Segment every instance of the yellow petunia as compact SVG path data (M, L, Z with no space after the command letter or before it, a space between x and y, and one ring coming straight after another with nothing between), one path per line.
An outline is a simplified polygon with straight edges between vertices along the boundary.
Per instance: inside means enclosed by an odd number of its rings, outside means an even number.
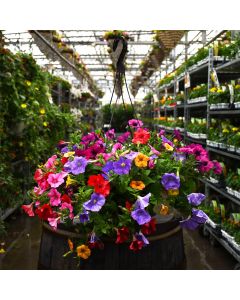
M67 186L77 184L77 181L73 179L71 179L71 178L68 174L66 182L66 187L69 187Z
M89 247L85 245L80 245L82 246L78 246L76 250L77 250L77 256L84 259L89 259L87 258L91 255L91 251Z
M45 109L43 108L39 110L40 114L43 114L41 115L45 114Z
M239 129L240 128L234 127L232 129L233 132L237 132Z
M177 189L172 189L167 191L169 196L175 196L179 195L179 190Z
M26 102L25 104L24 102L22 105L21 103L21 108L25 109L27 106Z
M173 151L173 147L167 143L165 143L163 144L166 150L169 151Z
M132 180L130 184L130 185L133 189L142 190L145 188L145 184L141 181L136 181Z
M0 254L4 254L5 252L5 251L2 247L0 250Z
M214 93L215 91L216 93L217 89L218 88L214 87L210 89L210 92Z
M149 159L150 161L149 157L141 153L140 152L134 160L136 166L140 168L142 168L147 167L148 163Z
M48 126L48 122L43 122L43 126L46 127Z
M69 157L74 155L76 153L73 151L68 152L64 153L64 157Z
M27 86L31 86L32 83L30 81L26 80L25 82Z
M225 128L225 129L222 130L223 133L229 133L229 130Z

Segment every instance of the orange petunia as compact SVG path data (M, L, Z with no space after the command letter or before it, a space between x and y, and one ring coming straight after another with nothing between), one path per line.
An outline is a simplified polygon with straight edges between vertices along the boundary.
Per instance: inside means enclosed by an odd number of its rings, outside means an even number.
M145 188L145 184L141 181L138 181L132 180L130 184L130 185L133 189L142 190Z
M89 259L87 258L91 255L91 251L89 247L85 245L81 245L76 248L77 252L77 256L84 259Z
M139 153L134 160L136 166L140 168L142 168L147 167L148 163L149 159L150 161L149 157L141 153Z
M161 204L160 214L163 215L167 215L169 211L169 210L168 206Z
M70 251L73 251L73 243L69 238L68 240L68 244Z

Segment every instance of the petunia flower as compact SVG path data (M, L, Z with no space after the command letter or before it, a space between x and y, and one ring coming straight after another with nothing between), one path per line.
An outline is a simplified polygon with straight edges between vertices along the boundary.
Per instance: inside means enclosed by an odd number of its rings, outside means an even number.
M156 230L156 220L157 219L153 218L148 222L146 223L141 226L141 231L144 235L148 235L154 233Z
M204 194L200 193L192 193L187 196L187 197L189 204L197 206L201 204L202 202L206 197Z
M174 146L173 142L172 142L164 136L161 136L162 142L163 144L167 144L173 147Z
M182 139L182 137L180 131L176 129L174 129L174 137L179 141L183 140Z
M48 177L47 181L50 185L52 188L56 188L60 186L60 185L64 183L64 178L67 174L68 173L64 173L60 172L62 173L50 174Z
M163 186L166 190L172 190L179 189L180 185L180 178L173 173L165 173L162 177L161 182Z
M87 159L86 159L83 157L75 157L73 161L71 163L71 173L75 175L78 175L85 172L85 169L88 163Z
M135 206L135 209L143 209L149 205L149 201L151 196L151 193L148 193L147 195L143 197L139 196L138 196L134 206Z
M90 221L89 212L87 210L83 209L82 213L80 213L79 218L81 223L84 223L82 224L89 222Z
M143 242L137 239L134 239L131 244L130 243L129 249L135 252L138 252L136 251L141 250L144 244Z
M134 160L139 153L139 152L132 151L129 153L124 155L124 157L131 160L131 161Z
M52 188L48 194L48 196L50 199L50 205L53 206L59 206L61 203L61 195L57 190L57 189Z
M138 233L137 233L134 235L137 240L143 242L143 246L147 246L149 243L149 242L146 237L145 237L141 231Z
M212 161L214 166L213 167L213 172L218 175L220 175L222 173L223 169L221 165L218 161Z
M141 128L138 128L134 133L134 135L132 141L135 144L147 144L150 138L150 134L149 131L145 130Z
M130 182L130 187L132 187L134 189L139 190L143 190L145 188L145 184L141 181L137 181L133 180Z
M33 209L33 201L31 204L27 205L22 205L22 208L27 215L31 217L33 217L35 215Z
M77 256L84 259L89 259L87 258L91 255L91 251L89 247L85 245L81 245L76 248L77 252Z
M129 132L125 132L125 133L119 136L117 140L119 143L124 144L128 139L131 135L131 133Z
M60 222L60 217L56 217L58 218L48 218L49 225L55 230L57 229L57 226Z
M117 150L121 150L123 146L122 145L121 143L117 143L113 145L112 149L111 154L115 154Z
M119 175L129 174L131 167L131 160L125 158L121 156L118 161L114 162L113 165L113 169L114 173L118 174Z
M181 162L186 160L186 154L185 153L175 152L173 154L173 158L177 161L181 161Z
M94 192L91 196L90 200L86 201L83 205L83 207L87 210L89 210L95 212L101 211L100 210L105 203L105 197L102 195L95 193Z
M143 209L139 208L141 209L136 209L131 212L131 215L134 220L140 225L142 225L150 221L151 219L151 217L149 213Z
M45 164L45 167L49 169L53 168L55 165L54 164L57 158L57 155L53 155L53 156L49 158Z
M54 214L53 213L51 206L48 204L43 204L43 205L38 207L35 211L35 212L38 216L41 219L46 221L49 219L47 218L52 218Z
M128 125L131 127L137 129L135 128L139 128L143 126L143 122L140 120L136 119L132 119L128 121Z
M89 176L88 183L88 185L94 187L94 189L95 193L100 194L106 197L107 196L109 195L110 191L110 185L109 181L104 179L104 177L100 174L96 175L93 175Z
M180 226L187 229L194 230L201 224L203 224L207 221L208 217L203 211L195 209L192 209L192 213L190 217L188 219L181 221L180 222Z
M106 137L110 140L114 139L115 137L115 130L113 129L111 129L106 132Z
M149 144L149 146L151 150L151 152L157 156L158 157L161 153Z
M159 137L163 136L165 134L165 130L163 128L161 131L160 129L159 136Z
M150 159L149 157L141 153L140 153L135 157L134 161L135 165L140 168L143 168L148 166L148 162Z

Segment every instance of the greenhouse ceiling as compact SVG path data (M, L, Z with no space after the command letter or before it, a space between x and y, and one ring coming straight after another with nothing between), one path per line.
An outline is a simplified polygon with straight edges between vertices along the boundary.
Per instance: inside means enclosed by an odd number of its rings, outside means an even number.
M109 101L111 92L113 88L113 74L109 66L112 63L109 55L107 42L103 39L104 33L108 30L60 30L56 31L61 35L63 41L73 49L80 55L81 60L85 65L88 70L91 77L100 89L105 93L104 100L105 102ZM210 30L204 31L198 30L189 30L183 32L182 37L177 44L162 61L160 65L139 89L136 98L141 99L144 93L150 88L154 88L159 79L177 67L188 57L196 53L198 49L208 43L222 32L215 30ZM58 56L54 56L50 60L40 48L33 37L30 31L20 32L13 32L5 29L4 33L6 44L13 51L23 51L28 53L32 53L39 65L43 66L54 74L63 77L82 89L88 89L88 83L84 80L79 79L75 71L71 69L66 65L61 64ZM129 86L134 78L140 74L139 69L141 63L147 56L156 42L153 38L156 32L152 30L129 30L128 33L131 39L128 44L128 52L126 62L127 69L126 74L127 83ZM45 47L47 48L51 46L46 44Z

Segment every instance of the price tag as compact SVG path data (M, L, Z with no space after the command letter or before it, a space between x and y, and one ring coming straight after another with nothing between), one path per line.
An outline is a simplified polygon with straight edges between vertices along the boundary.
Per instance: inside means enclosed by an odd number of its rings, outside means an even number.
M220 86L220 84L218 78L217 73L215 69L213 69L211 73L211 79L214 85L219 88Z
M168 91L166 87L165 89L165 97L169 96L168 95Z
M232 84L229 84L228 87L229 87L230 97L230 103L232 104L234 101L234 89Z
M189 72L187 72L185 76L185 79L184 84L185 88L190 88L191 87L190 78Z
M180 92L179 91L179 81L177 79L176 84L176 93Z

